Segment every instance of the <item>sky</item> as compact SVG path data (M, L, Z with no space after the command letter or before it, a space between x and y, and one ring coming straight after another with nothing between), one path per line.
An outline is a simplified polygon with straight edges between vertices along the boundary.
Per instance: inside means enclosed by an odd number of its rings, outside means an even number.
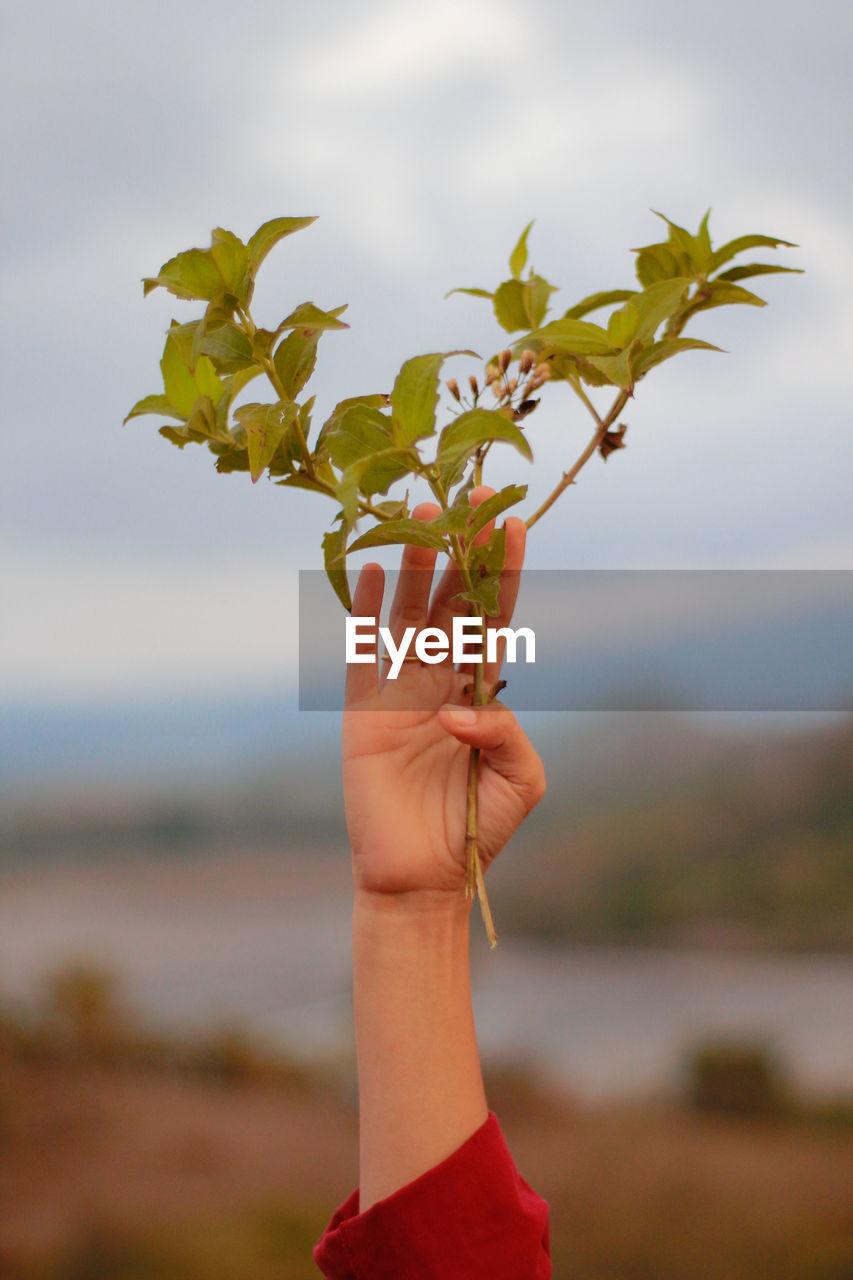
M161 291L144 300L139 279L222 224L245 237L275 215L318 215L317 223L274 249L257 285L255 315L271 324L307 298L326 308L347 302L350 331L325 337L314 383L320 418L344 395L389 390L401 361L423 352L471 347L487 355L501 340L486 303L445 293L456 285L495 286L519 232L532 217L531 262L561 288L554 307L632 281L632 247L659 238L655 208L693 229L710 205L714 241L757 231L799 244L770 258L806 271L754 282L769 307L718 309L693 330L730 354L691 353L651 373L626 414L628 448L603 464L598 459L530 535L529 564L541 568L853 568L853 444L847 386L853 345L853 182L849 151L853 10L839 0L722 0L710 7L665 0L600 0L588 7L559 0L376 0L318 3L125 0L121 3L6 2L0 60L2 414L0 705L107 705L123 700L276 691L294 680L297 570L321 567L320 540L336 509L323 498L216 474L206 450L173 450L150 417L120 425L134 401L157 390L164 328L193 313ZM541 498L586 442L587 426L566 388L555 388L528 427L535 454L530 499ZM495 467L492 484L518 477L515 458Z

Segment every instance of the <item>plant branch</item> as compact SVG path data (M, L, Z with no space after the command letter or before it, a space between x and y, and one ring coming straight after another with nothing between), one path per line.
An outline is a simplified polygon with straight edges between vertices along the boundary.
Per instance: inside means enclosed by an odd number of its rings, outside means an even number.
M466 825L465 838L466 860L465 890L467 898L478 897L482 917L490 947L494 948L498 942L488 898L479 854L478 799L478 787L480 752L479 748L469 747L466 782ZM472 592L473 586L466 549L458 535L451 535L450 541L454 558L467 592ZM476 707L484 706L487 700L485 687L483 661L473 663L473 690L472 705ZM482 609L473 600L469 605L469 615L485 622Z
M598 424L595 432L584 450L570 469L563 476L555 488L542 504L525 522L528 530L548 511L566 488L570 486L601 444L608 431L618 417L627 402L630 392L621 391L605 418L601 420L591 404L589 406Z

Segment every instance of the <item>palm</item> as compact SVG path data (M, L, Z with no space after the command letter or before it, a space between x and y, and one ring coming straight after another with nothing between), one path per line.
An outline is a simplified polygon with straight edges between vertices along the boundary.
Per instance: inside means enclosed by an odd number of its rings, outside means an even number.
M417 890L458 890L465 882L466 779L469 751L442 723L437 713L444 704L466 704L465 687L472 677L457 671L448 660L436 666L405 662L396 680L379 680L374 667L350 666L347 678L347 704L343 726L343 778L356 888L368 891L393 893ZM390 625L398 638L404 626L438 626L449 632L451 615L465 608L452 597L460 585L446 572L430 599L435 553L407 546L391 613ZM480 859L485 869L532 806L516 785L481 758L478 793ZM363 571L353 606L353 614L378 617L383 593L383 572L377 567ZM520 569L523 552L523 525L517 520L508 543L508 563L512 547L513 568ZM509 589L499 624L503 625L510 619L515 592ZM497 670L486 668L486 683L497 679Z
M355 886L371 891L401 892L414 889L456 889L464 885L467 748L449 735L436 716L441 704L458 700L464 680L451 668L403 670L398 687L383 686L374 709L347 710L344 718L343 765L348 827L354 856ZM480 777L480 858L485 868L524 816L526 810L511 786L483 762ZM409 709L394 709L403 700Z

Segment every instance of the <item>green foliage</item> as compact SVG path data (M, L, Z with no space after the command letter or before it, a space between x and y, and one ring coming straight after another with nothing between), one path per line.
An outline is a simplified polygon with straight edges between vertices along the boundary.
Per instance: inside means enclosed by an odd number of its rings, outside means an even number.
M148 414L172 420L159 428L162 435L182 450L189 443L207 445L220 472L247 472L254 483L266 473L280 484L325 494L339 505L333 527L323 538L324 561L332 586L347 608L351 607L345 562L349 552L401 542L448 552L466 578L477 576L466 596L473 611L495 612L501 555L499 531L492 534L489 552L472 547L477 532L525 496L526 486L510 484L471 518L467 495L482 479L484 462L495 443L510 443L529 463L534 453L522 424L540 403L536 393L548 382L567 382L595 419L593 443L526 523L533 525L597 450L603 457L625 445L618 417L637 383L658 365L688 350L720 350L702 339L680 337L685 326L698 312L726 305L763 306L765 302L740 284L743 279L797 269L759 262L730 266L739 254L759 248L794 247L787 241L763 235L743 235L714 250L705 216L695 234L660 214L667 238L635 249L638 288L609 289L589 295L553 318L548 315L555 286L528 266L530 222L508 256L510 276L491 290L475 287L451 290L489 300L498 325L513 338L513 346L487 364L484 378L469 374L470 397L464 398L454 378L447 383L452 399L441 423L441 368L450 357L478 359L471 350L419 355L404 361L390 392L343 399L312 440L313 397L302 399L316 366L319 341L327 333L346 329L342 305L326 311L312 301L301 302L272 330L256 325L250 309L258 269L274 245L311 224L314 218L276 218L264 224L245 243L231 231L215 228L208 249L193 248L176 255L143 282L144 295L159 287L181 300L204 304L202 315L186 323L171 322L161 361L163 390L139 399L124 421ZM426 483L442 514L427 527L409 517L408 496L376 503L396 485L415 482ZM261 375L273 390L273 399L239 403L245 386ZM583 389L609 387L617 393L609 412L600 415ZM584 317L607 310L602 324Z

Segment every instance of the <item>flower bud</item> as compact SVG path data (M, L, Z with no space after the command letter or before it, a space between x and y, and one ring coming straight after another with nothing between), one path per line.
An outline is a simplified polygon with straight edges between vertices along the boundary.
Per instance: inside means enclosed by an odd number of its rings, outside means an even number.
M479 387L476 375L470 375L468 380L471 391L475 398L479 396Z
M449 379L446 383L447 388L456 401L461 401L461 396L458 384L455 379Z
M518 378L513 378L508 381L507 386L507 393L511 398L517 389L518 385Z
M487 387L492 385L500 376L500 371L497 365L492 363L487 366L485 377L485 384Z
M508 349L504 349L499 356L499 367L501 373L505 373L511 363L512 357L511 351Z
M520 361L519 368L521 374L526 376L534 366L536 357L533 351L529 349L525 349L522 354Z
M543 385L541 384L550 379L551 375L551 367L546 361L536 366L534 372L534 376L539 380L537 385Z

